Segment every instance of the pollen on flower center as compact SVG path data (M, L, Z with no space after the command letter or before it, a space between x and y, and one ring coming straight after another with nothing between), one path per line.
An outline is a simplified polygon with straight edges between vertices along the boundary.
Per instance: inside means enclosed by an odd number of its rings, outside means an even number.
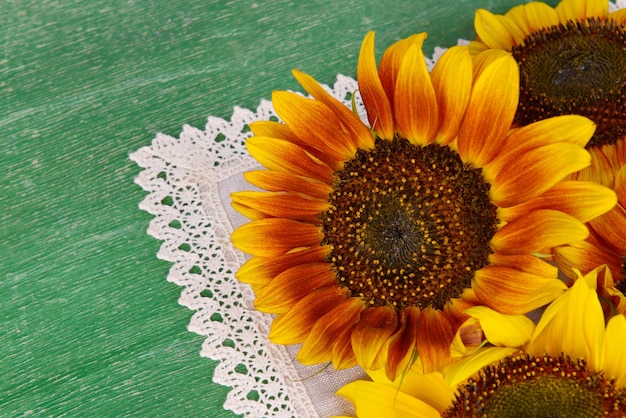
M324 237L323 243L333 247L328 259L335 271L338 283L349 290L349 296L364 298L369 306L392 306L399 309L409 306L442 308L450 299L460 296L464 288L470 287L474 272L486 265L491 250L489 244L497 228L496 208L490 201L488 195L490 185L484 181L481 171L463 163L458 155L447 147L432 145L418 148L402 138L396 138L392 141L378 140L371 151L361 150L336 173L333 184L334 189L329 198L330 208L321 215Z
M524 125L554 116L570 114L578 114L588 117L597 124L597 131L587 146L596 146L614 143L626 133L625 107L626 103L626 32L623 26L610 19L590 18L584 21L570 21L565 24L540 29L527 37L522 44L513 47L512 53L520 68L520 100L515 122Z
M545 417L569 416L584 417L596 417L600 416L615 417L622 416L626 402L625 398L626 390L618 388L600 373L589 370L584 360L572 360L567 357L556 357L546 356L539 358L528 355L504 359L496 365L484 367L475 378L470 378L465 384L460 385L452 406L442 413L442 417L473 417L477 416L520 417L540 416Z

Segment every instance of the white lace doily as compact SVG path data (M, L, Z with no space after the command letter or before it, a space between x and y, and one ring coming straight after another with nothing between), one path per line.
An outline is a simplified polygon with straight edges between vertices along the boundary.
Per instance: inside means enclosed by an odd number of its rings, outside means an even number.
M266 338L273 317L253 309L254 295L250 288L235 279L234 274L246 259L244 254L233 248L229 238L234 229L248 220L233 210L230 204L230 192L253 188L243 178L242 173L260 167L245 150L245 140L250 134L247 125L254 121L276 118L271 102L263 100L255 112L236 107L230 121L210 116L204 131L185 125L179 139L159 133L151 144L131 154L130 158L144 169L134 181L150 194L140 203L140 208L155 216L147 232L163 242L157 256L173 263L167 279L183 287L179 302L195 312L188 329L206 337L200 354L218 361L213 381L231 388L223 408L248 417L325 417L337 414L351 414L352 406L334 393L337 389L352 380L366 376L360 368L338 371L326 366L304 367L294 360L298 348L274 345ZM349 77L338 74L335 85L327 91L350 107L351 93L357 90L357 82ZM444 49L437 48L434 60L427 60L430 68ZM357 101L358 111L365 121L363 105Z

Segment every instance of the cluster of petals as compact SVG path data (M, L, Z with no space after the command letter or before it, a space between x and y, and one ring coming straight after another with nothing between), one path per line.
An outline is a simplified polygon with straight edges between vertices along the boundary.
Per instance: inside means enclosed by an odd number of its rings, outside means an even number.
M472 306L485 306L507 315L521 315L550 303L567 289L557 277L557 269L533 256L534 252L548 254L552 248L587 239L589 233L585 223L610 210L617 200L614 192L596 183L563 179L590 165L590 153L583 148L594 132L594 124L584 117L571 115L552 118L511 130L517 104L518 76L516 62L505 51L489 50L472 59L467 47L450 47L429 73L422 53L423 33L399 41L386 50L377 66L373 33L368 34L362 44L357 71L360 94L367 112L369 127L311 77L295 70L293 74L312 98L289 92L274 92L272 102L282 122L264 121L250 125L254 136L246 142L249 152L267 169L245 173L246 180L265 191L241 191L232 195L233 207L252 220L232 233L233 245L252 256L236 274L240 280L251 285L256 295L255 308L276 315L269 334L271 341L281 344L302 344L297 357L305 365L331 361L336 369L358 364L369 370L381 369L391 380L408 369L419 354L419 364L428 372L443 368L453 357L451 345ZM361 297L347 297L347 290L337 283L332 265L326 259L332 248L322 244L323 235L318 216L327 209L334 174L359 151L374 148L376 139L391 140L398 135L417 147L433 144L449 147L467 164L482 171L485 181L490 184L489 199L497 208L500 224L489 244L492 251L488 265L475 272L472 283L459 298L451 299L443 309L408 307L401 310L386 306L367 307Z

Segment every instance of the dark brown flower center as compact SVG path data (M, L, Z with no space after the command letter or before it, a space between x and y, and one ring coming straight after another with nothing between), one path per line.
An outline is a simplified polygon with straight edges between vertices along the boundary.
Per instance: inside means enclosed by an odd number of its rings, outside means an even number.
M450 299L460 296L464 288L470 287L474 272L486 265L491 251L489 243L497 228L496 208L490 201L488 195L490 185L484 181L481 171L463 163L458 155L447 147L432 145L417 148L401 137L390 141L377 139L374 149L367 151L361 150L334 175L334 191L329 198L331 206L321 217L325 238L323 244L331 245L332 249L327 261L333 265L339 284L349 289L350 296L364 298L369 306L392 306L399 309L409 306L442 308Z
M584 21L570 21L565 24L540 29L527 37L521 45L513 47L512 53L519 66L520 72L520 100L515 122L523 125L558 115L576 114L588 117L597 124L596 133L587 146L596 146L614 143L626 133L626 33L623 26L610 19L590 18Z
M441 415L446 418L455 417L494 417L503 418L534 417L623 417L626 406L626 389L616 387L612 381L605 379L602 374L588 369L584 360L574 361L562 356L557 358L549 356L538 358L530 356L520 356L504 359L494 366L487 366L478 373L478 377L469 379L465 384L460 385L453 405Z

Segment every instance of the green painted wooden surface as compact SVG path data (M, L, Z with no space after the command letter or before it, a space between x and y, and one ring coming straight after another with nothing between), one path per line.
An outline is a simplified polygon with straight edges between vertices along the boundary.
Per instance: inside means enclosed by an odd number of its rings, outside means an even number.
M289 72L293 67L306 71L325 83L333 83L338 72L353 76L361 39L368 30L376 29L378 52L395 40L417 31L429 31L425 52L431 55L434 45L455 45L457 37L473 37L473 12L477 6L504 13L516 0L405 1L208 1L0 0L0 28L2 51L0 61L0 215L1 222L0 303L0 416L191 416L230 417L234 415L221 409L228 389L212 383L213 362L199 356L202 338L185 330L192 313L176 303L181 289L165 280L170 265L155 258L160 243L145 233L151 216L136 207L145 194L132 180L141 170L128 159L128 153L149 144L158 131L178 137L184 123L203 128L208 114L229 119L234 105L254 108L275 89L298 89Z

